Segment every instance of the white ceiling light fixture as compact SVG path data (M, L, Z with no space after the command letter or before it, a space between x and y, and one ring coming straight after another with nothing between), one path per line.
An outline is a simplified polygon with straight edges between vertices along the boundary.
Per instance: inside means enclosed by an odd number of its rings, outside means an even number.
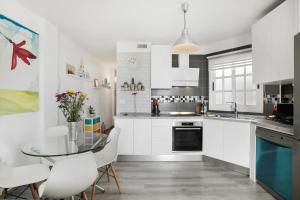
M175 42L172 49L173 53L182 54L186 54L195 52L199 50L199 46L193 42L192 41L189 36L187 27L186 26L186 14L188 10L189 6L189 4L185 2L185 3L182 4L182 10L184 14L184 27L181 34L180 38Z

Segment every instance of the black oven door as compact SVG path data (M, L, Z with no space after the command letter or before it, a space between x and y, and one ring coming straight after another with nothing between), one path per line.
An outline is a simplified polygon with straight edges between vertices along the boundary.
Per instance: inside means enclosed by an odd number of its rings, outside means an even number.
M177 127L173 127L172 144L172 150L175 151L202 151L202 138L203 136L202 131L202 127L190 126L192 127L185 127L179 126Z

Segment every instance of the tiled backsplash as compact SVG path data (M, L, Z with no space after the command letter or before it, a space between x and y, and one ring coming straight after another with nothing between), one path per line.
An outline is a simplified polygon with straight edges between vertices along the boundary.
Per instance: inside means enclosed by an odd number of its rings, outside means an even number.
M202 98L199 96L152 96L152 100L154 98L159 100L160 103L190 103L194 102L193 103L198 101Z
M151 112L151 102L150 75L151 59L150 52L133 52L131 53L118 53L117 58L117 102L117 113L131 112L135 112L134 99L136 97L136 112ZM130 83L132 77L135 79L135 83L141 82L145 87L144 91L139 91L136 95L132 95L132 91L121 91L121 86L125 82ZM130 65L130 59L136 59L136 65Z

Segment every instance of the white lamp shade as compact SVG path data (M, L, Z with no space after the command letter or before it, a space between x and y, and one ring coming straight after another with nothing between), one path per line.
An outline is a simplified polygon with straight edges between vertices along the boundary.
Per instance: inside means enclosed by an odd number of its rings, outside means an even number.
M195 52L199 50L199 46L190 40L187 29L184 29L182 32L181 37L177 40L173 46L172 51L173 53L180 54L187 54Z

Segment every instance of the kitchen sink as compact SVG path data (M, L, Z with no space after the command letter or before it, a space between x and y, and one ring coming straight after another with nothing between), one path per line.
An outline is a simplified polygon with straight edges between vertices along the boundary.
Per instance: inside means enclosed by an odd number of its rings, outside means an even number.
M222 114L217 113L215 114L209 114L208 117L224 118L233 119L240 119L251 120L255 118L254 116L243 115L241 114L240 116L239 114L237 118L235 115L236 114L231 114L227 113L229 114L225 113L227 114L221 113Z

